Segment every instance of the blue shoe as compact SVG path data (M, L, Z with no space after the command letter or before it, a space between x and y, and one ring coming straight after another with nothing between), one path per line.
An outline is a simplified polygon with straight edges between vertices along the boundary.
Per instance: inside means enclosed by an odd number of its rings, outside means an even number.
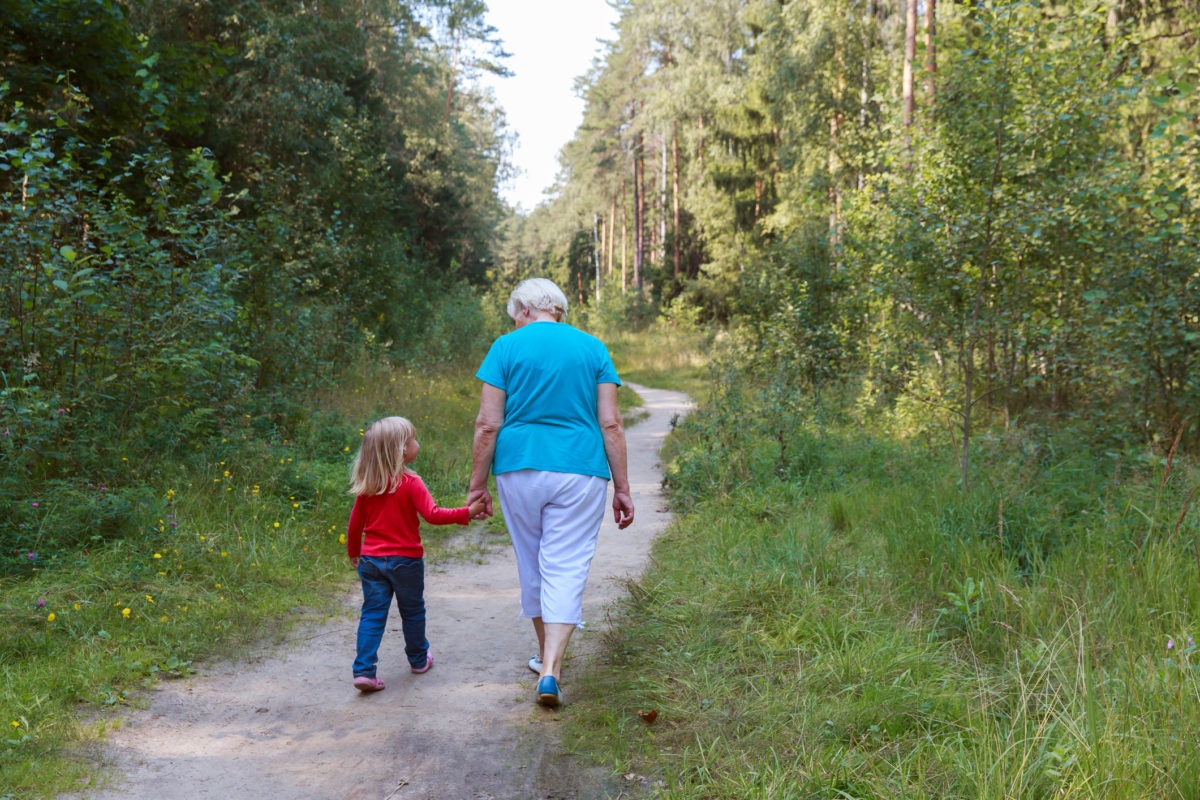
M556 679L551 674L541 678L537 684L538 704L547 707L559 707L563 701L561 690Z

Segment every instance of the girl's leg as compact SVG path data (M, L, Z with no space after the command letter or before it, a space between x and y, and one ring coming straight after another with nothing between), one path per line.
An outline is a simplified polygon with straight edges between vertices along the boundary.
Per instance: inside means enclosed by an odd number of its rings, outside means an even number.
M381 572L376 562L370 557L360 557L358 571L362 585L363 600L357 637L357 654L353 666L353 676L375 677L376 673L378 649L384 632L393 594L391 583Z
M388 559L388 573L402 622L402 629L405 641L405 652L411 668L421 669L426 664L429 646L426 636L426 611L424 597L424 559L395 556Z

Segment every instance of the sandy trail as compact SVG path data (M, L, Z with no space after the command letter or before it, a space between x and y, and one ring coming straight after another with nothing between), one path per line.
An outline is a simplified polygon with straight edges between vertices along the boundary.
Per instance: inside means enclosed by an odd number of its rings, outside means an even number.
M568 706L556 712L534 705L535 676L524 664L537 645L529 621L519 619L516 570L510 546L496 547L479 562L426 563L427 635L436 658L434 669L423 675L409 674L394 607L381 649L379 676L388 684L385 691L363 696L351 687L349 667L354 655L359 592L348 593L344 615L294 633L284 644L245 662L204 665L196 677L159 684L147 710L130 713L121 728L111 733L98 754L99 767L111 768L109 783L64 796L60 800L224 800L368 798L374 800L513 800L611 797L631 788L607 784L602 775L577 769L558 747L557 721L570 712L571 672L598 647L607 607L624 592L623 580L641 574L653 539L670 521L659 494L662 474L657 454L675 416L687 410L687 398L679 393L629 385L643 397L649 416L627 429L630 475L636 511L635 525L622 532L606 517L584 600L588 628L574 635L562 684Z

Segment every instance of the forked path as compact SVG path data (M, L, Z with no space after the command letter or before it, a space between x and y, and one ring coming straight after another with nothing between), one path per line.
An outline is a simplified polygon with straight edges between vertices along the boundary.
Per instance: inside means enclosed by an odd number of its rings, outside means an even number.
M606 517L585 597L586 628L573 638L562 684L567 706L555 712L534 705L534 676L524 663L537 647L529 622L519 618L517 579L511 547L496 547L475 564L461 559L427 565L428 638L436 658L434 669L423 675L409 674L394 608L381 649L379 675L387 684L386 691L361 696L350 683L357 619L357 591L347 595L345 615L296 633L283 645L250 661L208 666L186 681L161 683L147 710L132 712L99 750L97 775L104 766L110 779L60 800L260 800L267 798L286 800L511 800L593 798L619 795L625 786L604 787L600 775L581 775L557 747L557 721L570 711L572 672L597 649L608 606L624 592L624 580L641 574L653 539L670 521L659 494L661 471L658 453L675 417L687 411L687 398L679 393L632 386L643 398L648 416L627 428L630 475L636 511L635 524L622 532Z

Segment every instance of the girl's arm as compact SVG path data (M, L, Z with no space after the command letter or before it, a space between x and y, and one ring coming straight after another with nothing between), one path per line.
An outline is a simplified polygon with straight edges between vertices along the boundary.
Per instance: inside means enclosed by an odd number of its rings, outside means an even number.
M410 475L405 478L405 483L412 495L414 506L418 514L428 523L437 525L460 524L466 525L470 522L469 506L454 508L443 508L438 506L421 478L415 475Z

